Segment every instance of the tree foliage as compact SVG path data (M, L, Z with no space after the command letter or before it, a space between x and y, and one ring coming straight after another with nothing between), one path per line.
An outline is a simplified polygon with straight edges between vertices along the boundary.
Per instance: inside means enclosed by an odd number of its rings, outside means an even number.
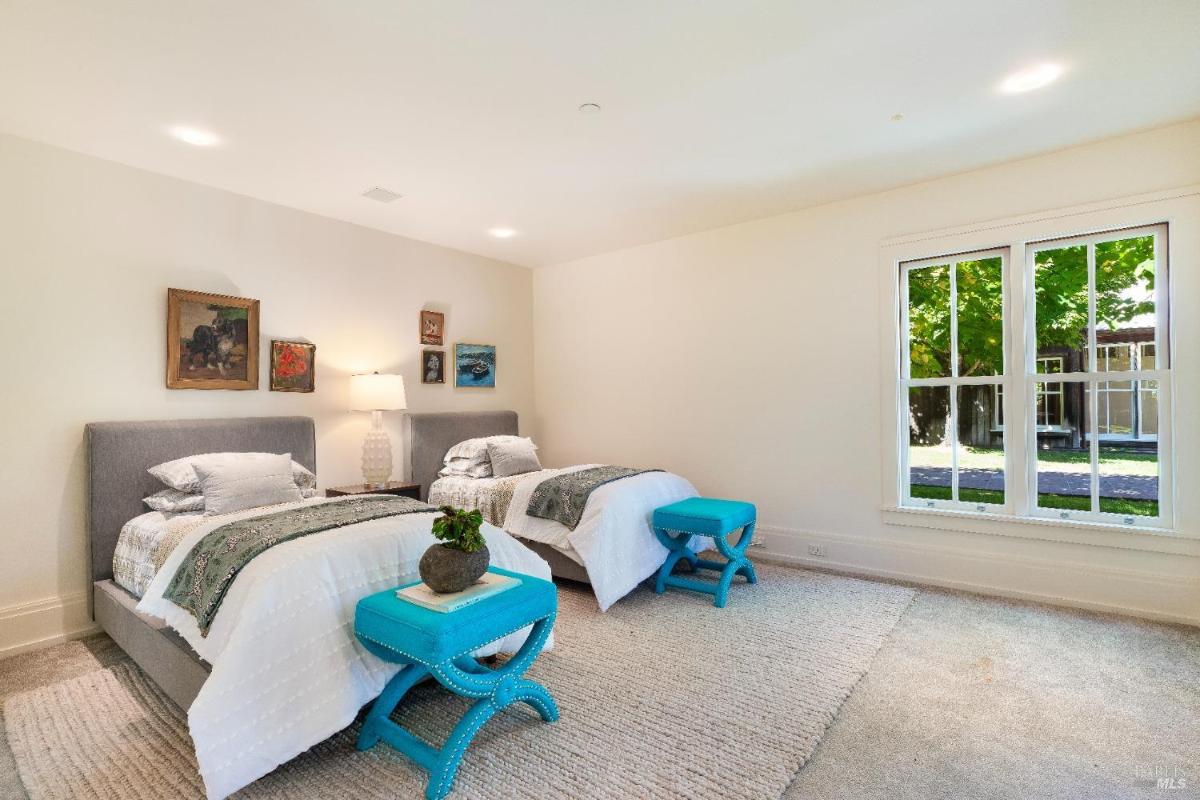
M951 376L951 320L950 269L956 269L957 325L960 376L998 375L1003 373L1003 288L1001 259L995 258L950 263L912 270L908 274L911 377L918 378ZM1039 251L1035 263L1036 327L1038 351L1053 347L1084 348L1088 318L1088 280L1087 247L1082 245ZM1154 237L1139 237L1096 244L1096 317L1098 327L1123 328L1142 315L1154 313Z

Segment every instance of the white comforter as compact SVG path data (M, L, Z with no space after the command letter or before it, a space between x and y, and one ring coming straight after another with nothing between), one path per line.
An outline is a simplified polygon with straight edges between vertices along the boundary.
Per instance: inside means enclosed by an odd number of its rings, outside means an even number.
M571 555L584 566L601 611L605 611L661 566L668 552L655 537L651 525L654 508L698 495L691 483L680 476L666 472L649 472L617 480L598 487L589 497L579 524L572 530L558 522L529 516L526 512L533 490L544 480L555 475L599 466L591 464L533 473L515 486L504 525L505 530L517 536L551 545Z
M188 713L189 727L209 800L224 798L350 724L361 707L379 694L399 667L372 656L359 645L353 634L354 605L364 596L418 578L418 562L425 549L435 541L430 532L433 514L408 514L371 521L299 538L268 550L249 563L232 583L207 637L201 637L194 617L162 596L183 558L202 537L222 524L263 512L254 510L213 517L189 533L172 552L147 589L137 610L166 620L213 668ZM547 562L498 528L485 523L483 531L495 566L550 579ZM528 628L480 651L480 655L517 650L527 634ZM270 509L329 502L314 499Z

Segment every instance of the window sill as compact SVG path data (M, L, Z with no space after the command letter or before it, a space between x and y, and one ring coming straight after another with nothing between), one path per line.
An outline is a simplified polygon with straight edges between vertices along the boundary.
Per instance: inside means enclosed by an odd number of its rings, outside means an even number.
M898 526L927 528L1057 542L1176 554L1200 557L1200 536L1160 527L1141 527L1082 520L1067 520L1033 517L1021 517L1005 514L956 509L934 509L905 506L884 506L882 510L885 523Z

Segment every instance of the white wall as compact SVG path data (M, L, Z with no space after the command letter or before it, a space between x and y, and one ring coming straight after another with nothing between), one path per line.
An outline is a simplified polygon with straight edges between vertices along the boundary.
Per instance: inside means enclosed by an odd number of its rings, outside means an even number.
M926 527L931 521L883 512L881 330L892 322L879 312L893 272L880 266L885 241L907 234L973 225L975 246L996 245L1004 236L988 232L988 221L1200 183L1200 122L1192 122L746 224L737 225L550 267L534 272L534 311L537 430L546 460L554 464L585 461L661 466L691 477L702 493L746 498L758 504L766 549L793 561L1200 624L1200 543L1103 532L1104 547L1043 539L1087 535L1026 525L952 524L975 532ZM1190 233L1174 254L1177 454L1200 451L1200 274L1200 214L1193 202L1175 222ZM1177 464L1180 532L1200 537L1200 486L1195 455ZM1049 223L1054 230L1074 232L1080 222L1068 218ZM823 545L827 556L810 559L809 544Z
M533 411L530 271L523 268L331 220L7 136L0 136L0 411L0 654L88 626L83 425L94 420L305 414L316 418L321 485L360 481L359 448L369 415L348 413L348 373L371 370L402 372L412 410L516 409L527 420ZM165 390L165 307L167 286L260 299L262 356L259 392ZM424 306L447 312L448 344L456 340L497 344L499 359L498 386L494 391L419 384L417 313ZM309 395L267 392L267 348L270 338L307 338L317 344L316 392ZM399 466L400 415L388 415Z

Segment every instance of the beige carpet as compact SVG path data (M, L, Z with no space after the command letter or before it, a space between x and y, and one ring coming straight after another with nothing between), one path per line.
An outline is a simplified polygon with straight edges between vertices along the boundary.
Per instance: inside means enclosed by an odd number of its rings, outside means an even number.
M452 798L778 798L816 746L828 725L913 597L911 589L763 565L758 587L735 587L727 609L717 610L704 597L676 590L658 598L643 588L601 616L585 591L563 589L556 650L541 657L528 675L546 684L560 705L562 721L547 727L522 706L493 719L467 751ZM202 796L183 717L133 665L118 665L13 696L4 704L4 720L21 779L33 800L88 796L142 798ZM383 745L364 755L353 751L356 724L248 788L240 797L419 798L426 775ZM441 742L465 707L464 702L428 685L402 705L398 720L429 740Z

